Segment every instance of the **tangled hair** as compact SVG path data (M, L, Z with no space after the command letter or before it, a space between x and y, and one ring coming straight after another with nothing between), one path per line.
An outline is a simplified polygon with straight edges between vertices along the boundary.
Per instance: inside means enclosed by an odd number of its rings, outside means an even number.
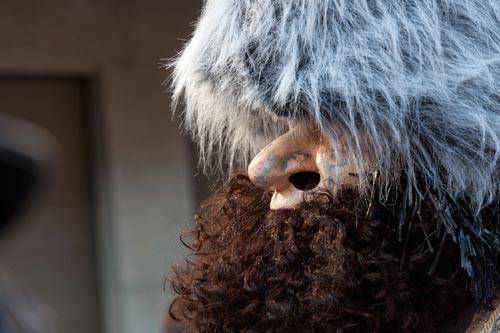
M192 255L185 263L174 266L170 282L177 296L171 306L170 313L174 318L190 321L191 331L200 332L454 332L456 320L473 301L472 293L468 292L467 274L460 267L460 254L455 243L446 238L444 230L436 231L434 213L424 205L419 217L409 224L404 243L398 240L399 215L392 209L373 203L368 207L356 201L358 192L347 189L341 190L334 199L328 192L317 193L314 201L304 203L300 208L292 211L269 211L270 195L252 185L246 176L236 176L227 187L214 195L204 203L193 228L188 234L192 236Z

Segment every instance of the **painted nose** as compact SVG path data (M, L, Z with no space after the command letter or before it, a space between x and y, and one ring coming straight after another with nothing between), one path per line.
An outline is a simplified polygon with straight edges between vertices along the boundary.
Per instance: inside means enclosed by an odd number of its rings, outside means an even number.
M271 210L279 210L292 209L303 201L304 197L304 192L316 188L320 182L320 175L316 161L316 156L318 147L317 138L313 135L309 135L300 129L295 129L279 137L263 149L251 162L248 169L248 174L252 182L257 186L265 190L274 191L270 206Z

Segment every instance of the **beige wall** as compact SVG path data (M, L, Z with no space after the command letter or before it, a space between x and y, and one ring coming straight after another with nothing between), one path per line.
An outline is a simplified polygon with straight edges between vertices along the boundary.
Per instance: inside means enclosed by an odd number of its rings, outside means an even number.
M105 329L107 333L141 333L158 331L167 296L162 290L164 277L171 262L182 253L177 234L190 222L193 209L192 181L193 169L188 140L178 135L178 124L172 122L168 104L169 98L161 84L168 74L157 68L161 58L172 57L181 44L180 39L186 39L191 31L190 26L202 4L199 0L172 1L168 0L131 1L123 0L38 0L17 1L0 1L0 75L31 75L35 74L76 76L90 79L95 93L92 103L97 112L93 130L97 190L96 195L99 246Z

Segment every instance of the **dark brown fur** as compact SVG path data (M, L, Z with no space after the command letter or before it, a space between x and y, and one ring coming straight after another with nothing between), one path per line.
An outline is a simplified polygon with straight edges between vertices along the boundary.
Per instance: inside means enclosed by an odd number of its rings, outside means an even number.
M440 238L428 236L435 228L432 213L422 212L421 219L412 223L406 244L397 240L399 217L390 210L379 205L371 208L372 214L367 218L368 207L353 200L359 196L353 190L342 190L333 201L329 193L317 193L317 199L293 211L276 212L268 210L270 195L253 186L246 177L238 176L233 179L227 188L215 194L204 203L192 231L192 255L184 264L175 266L170 281L177 296L171 307L172 316L189 321L195 332L452 332L460 313L474 301L467 291L467 275L460 267L459 251L453 242L447 240L440 248ZM443 250L434 274L428 275L439 248Z

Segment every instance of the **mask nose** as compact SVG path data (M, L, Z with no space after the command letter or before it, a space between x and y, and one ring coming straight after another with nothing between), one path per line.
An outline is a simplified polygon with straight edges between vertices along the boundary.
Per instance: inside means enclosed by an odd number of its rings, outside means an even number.
M302 202L304 197L304 191L312 190L319 185L321 178L316 160L319 139L314 135L309 135L303 132L299 129L295 129L279 137L263 149L251 162L248 169L248 174L252 182L257 186L265 190L270 190L274 192L270 205L272 210L292 209L298 204Z

